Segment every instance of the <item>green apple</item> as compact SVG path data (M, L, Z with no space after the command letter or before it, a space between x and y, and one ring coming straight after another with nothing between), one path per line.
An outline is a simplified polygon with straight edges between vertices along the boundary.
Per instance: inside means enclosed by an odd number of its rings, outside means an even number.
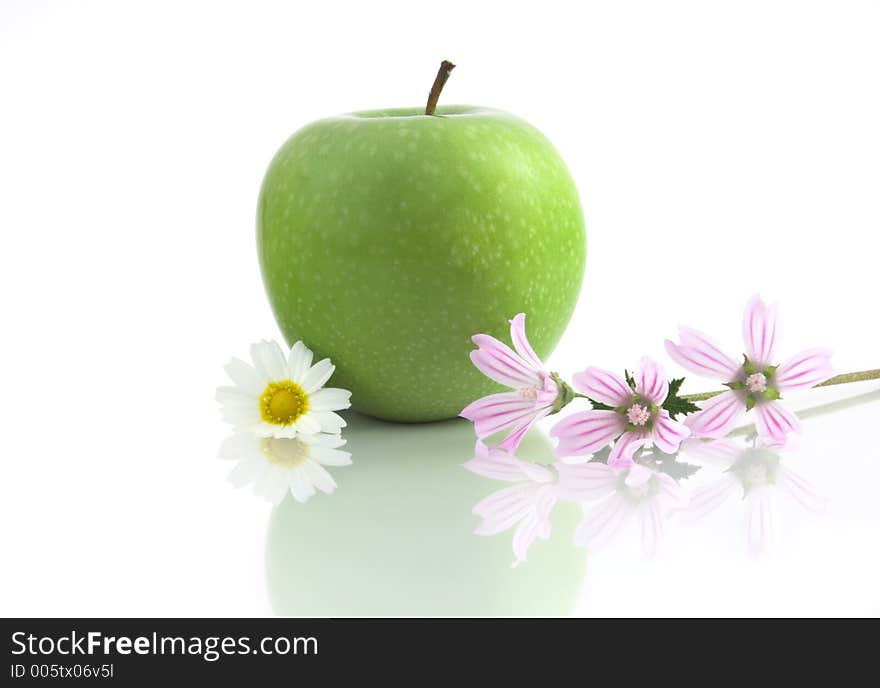
M269 165L259 196L257 237L261 271L274 314L288 343L301 339L320 356L330 356L336 366L333 385L351 390L354 409L385 420L416 422L450 418L475 399L499 389L470 365L471 335L484 331L507 341L510 317L525 311L528 334L536 352L545 357L559 340L573 311L581 285L586 251L583 216L575 185L560 155L540 132L522 120L500 111L468 106L448 106L426 116L421 108L361 112L323 119L301 129L285 143Z
M570 615L574 609L588 568L585 551L573 545L573 532L582 515L577 505L561 502L553 509L551 538L532 542L527 560L513 569L512 530L488 537L472 534L480 519L470 511L486 496L512 485L472 474L460 465L473 456L474 440L472 425L462 420L422 425L390 426L355 414L345 430L353 465L331 470L339 488L331 495L318 494L303 505L289 498L273 511L266 540L266 571L271 606L276 614L287 616L475 616ZM553 460L553 449L547 437L533 430L520 446L519 456L544 462Z

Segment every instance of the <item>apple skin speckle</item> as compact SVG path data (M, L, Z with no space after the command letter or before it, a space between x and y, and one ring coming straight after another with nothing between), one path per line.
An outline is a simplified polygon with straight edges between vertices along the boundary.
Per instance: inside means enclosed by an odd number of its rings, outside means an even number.
M508 320L520 311L527 314L527 333L537 353L545 359L560 338L573 312L583 278L586 250L583 216L575 184L559 154L542 134L521 119L499 111L467 106L447 106L426 117L417 108L356 113L317 121L296 132L275 155L264 178L258 202L257 245L263 280L278 324L289 344L301 339L320 357L329 356L337 368L330 384L351 390L353 409L390 421L423 422L454 418L471 400L502 389L481 375L470 362L471 336L484 331L510 344Z

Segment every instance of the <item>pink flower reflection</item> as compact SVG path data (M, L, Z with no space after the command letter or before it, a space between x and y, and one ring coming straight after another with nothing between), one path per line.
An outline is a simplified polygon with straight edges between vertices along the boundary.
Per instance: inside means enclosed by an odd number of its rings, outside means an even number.
M634 519L639 524L643 551L650 556L655 553L664 533L665 521L672 510L687 505L687 495L681 486L671 476L638 463L626 468L616 468L597 461L574 463L557 463L560 478L558 492L560 498L581 503L583 507L583 518L575 532L575 544L597 549L607 545L627 521Z
M474 458L464 464L465 468L476 474L496 480L513 483L510 487L495 492L479 502L473 509L473 513L482 519L474 531L476 535L491 536L515 527L513 538L514 567L526 560L529 547L538 538L547 540L551 533L550 515L557 502L557 475L552 468L518 459L508 451L497 447L489 447L477 440Z
M692 439L682 444L682 452L696 459L706 466L711 466L724 471L720 478L693 491L688 505L681 514L689 521L700 520L714 511L734 495L741 497L745 507L746 534L749 551L756 556L768 551L774 539L775 525L775 499L780 492L792 499L803 508L815 512L821 511L828 502L808 481L784 464L780 455L781 447L760 441L750 444L729 438L708 441Z

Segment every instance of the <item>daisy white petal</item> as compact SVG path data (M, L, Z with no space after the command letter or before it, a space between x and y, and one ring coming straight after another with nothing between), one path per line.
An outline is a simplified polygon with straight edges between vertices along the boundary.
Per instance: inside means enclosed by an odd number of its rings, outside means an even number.
M346 444L347 440L339 435L335 434L317 433L319 434L303 435L301 441L313 447L327 448L336 449Z
M292 381L302 385L304 376L311 366L313 357L313 353L310 349L306 347L302 341L297 341L291 348L287 358L289 376Z
M324 440L318 436L300 435L294 438L260 437L246 433L239 433L223 442L220 451L221 458L239 460L230 475L230 481L238 487L252 483L254 493L267 499L276 505L282 501L289 490L296 501L304 502L315 494L316 489L329 494L335 489L336 483L322 464L330 466L342 466L351 464L350 455L335 448L340 442L339 438L330 438L327 447L323 445Z
M297 433L314 434L322 431L322 427L320 421L315 418L312 413L307 413L295 422L294 426Z
M327 470L317 462L309 462L302 467L314 487L326 494L331 494L338 486Z
M311 394L317 391L327 382L334 372L335 368L329 359L325 358L314 365L305 373L302 383L302 387L307 393Z
M266 380L282 380L288 378L288 370L285 356L277 342L264 340L251 346L251 356L255 367L258 373Z
M344 466L352 464L351 453L321 446L316 444L311 451L313 457L319 464L327 466Z
M295 500L301 503L305 503L309 499L315 494L315 490L304 471L299 467L290 471L288 476L290 491Z
M350 405L351 392L347 390L336 388L322 388L310 395L309 402L309 409L316 411L334 411L348 409Z
M259 395L265 387L266 383L266 379L259 374L254 367L237 358L233 358L224 368L227 374L236 386L249 395Z
M343 418L334 412L314 412L310 414L320 424L321 432L331 434L338 434L347 424Z
M251 432L260 437L274 437L292 439L301 433L308 434L323 432L337 433L346 424L333 412L350 407L350 392L336 388L322 388L335 370L329 359L324 359L311 367L312 353L302 342L296 342L287 354L274 342L262 341L251 346L252 366L235 358L225 368L235 384L218 388L216 395L224 419L241 431Z

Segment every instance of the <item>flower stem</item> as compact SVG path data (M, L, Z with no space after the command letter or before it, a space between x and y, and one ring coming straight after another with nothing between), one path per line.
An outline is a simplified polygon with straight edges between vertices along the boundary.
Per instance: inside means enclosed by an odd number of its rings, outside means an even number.
M824 387L870 380L880 379L880 369L869 370L847 373L835 376L819 384L814 387ZM717 390L715 391L684 395L683 398L689 401L701 401L709 399L730 390Z
M447 60L443 60L441 64L432 87L430 91L425 111L425 115L434 115L440 94L448 79L452 70L456 67L454 64Z

